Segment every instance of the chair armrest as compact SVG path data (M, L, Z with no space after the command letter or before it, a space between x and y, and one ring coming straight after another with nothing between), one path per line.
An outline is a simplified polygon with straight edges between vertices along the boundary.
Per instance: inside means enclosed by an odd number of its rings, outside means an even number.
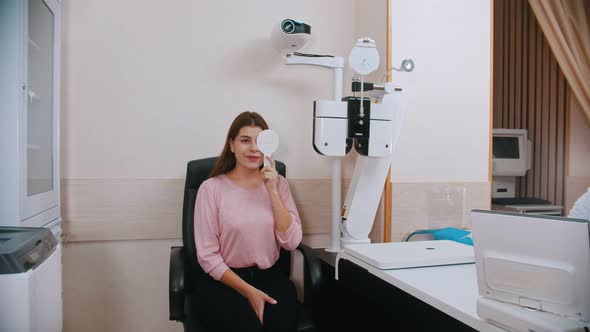
M304 298L306 302L311 302L314 296L319 290L322 283L322 272L321 263L318 257L314 253L312 248L302 243L301 242L297 248L303 255L304 273Z
M185 320L184 304L185 300L185 282L184 278L185 274L183 247L171 247L170 257L169 280L169 320L181 321Z

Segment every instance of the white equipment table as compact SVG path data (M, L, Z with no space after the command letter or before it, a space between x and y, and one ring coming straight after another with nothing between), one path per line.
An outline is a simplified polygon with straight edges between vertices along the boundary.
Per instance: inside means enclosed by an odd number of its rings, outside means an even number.
M345 251L340 251L336 257L335 268L335 276L338 278L340 260L347 260L360 267L378 278L424 302L472 328L478 331L489 332L501 332L503 331L481 319L476 312L476 304L479 296L475 264L464 264L413 268L381 270Z

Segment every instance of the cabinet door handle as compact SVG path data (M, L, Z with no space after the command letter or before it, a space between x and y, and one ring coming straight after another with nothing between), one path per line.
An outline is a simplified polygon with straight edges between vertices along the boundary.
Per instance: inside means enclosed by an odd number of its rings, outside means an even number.
M22 89L23 91L29 99L29 103L33 103L33 99L38 96L37 95L33 89L32 86L26 83L22 83Z
M37 98L38 96L35 92L31 87L29 87L28 92L29 101L32 105L33 101L33 99Z

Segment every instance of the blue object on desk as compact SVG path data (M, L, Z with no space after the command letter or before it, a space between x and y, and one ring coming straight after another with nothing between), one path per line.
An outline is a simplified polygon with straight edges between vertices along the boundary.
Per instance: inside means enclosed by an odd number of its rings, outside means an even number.
M448 227L447 228L437 229L423 230L415 231L410 234L406 237L405 241L408 241L413 235L422 234L431 234L435 240L449 240L473 246L473 241L471 237L471 231L456 228Z

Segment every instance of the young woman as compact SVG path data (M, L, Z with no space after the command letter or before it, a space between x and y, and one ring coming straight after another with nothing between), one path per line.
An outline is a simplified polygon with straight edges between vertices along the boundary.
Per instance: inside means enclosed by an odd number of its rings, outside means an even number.
M296 294L294 284L279 269L276 265L281 247L287 250L294 250L301 241L302 233L301 222L286 179L276 172L274 160L270 159L271 165L262 168L264 155L256 147L256 138L261 131L269 127L264 119L256 112L244 112L236 117L229 129L224 147L209 177L199 188L195 205L194 227L198 261L203 269L209 276L200 281L196 287L197 293L196 307L206 326L213 331L296 331Z

